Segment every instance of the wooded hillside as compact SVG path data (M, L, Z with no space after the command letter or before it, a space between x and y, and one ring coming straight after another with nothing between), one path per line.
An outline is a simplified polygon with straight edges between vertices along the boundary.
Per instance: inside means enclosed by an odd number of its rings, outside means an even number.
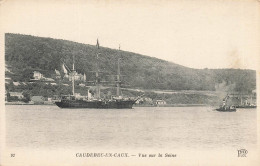
M256 72L252 70L228 69L194 69L182 66L174 63L151 57L130 52L114 50L115 49L106 48L101 45L99 51L95 46L68 41L49 38L36 37L27 35L13 34L5 34L5 58L6 62L12 69L15 74L12 79L15 81L28 81L32 76L32 72L37 70L44 74L47 77L51 77L54 73L55 69L62 71L61 67L64 61L68 67L72 68L72 64L73 54L75 57L75 64L77 72L87 75L87 80L93 80L94 76L92 71L95 71L96 57L97 51L101 53L98 61L100 70L104 71L102 79L107 80L111 79L109 75L115 75L117 68L117 60L119 56L121 59L121 72L124 76L123 79L125 84L126 84L133 88L152 89L175 90L210 90L214 91L218 85L225 83L225 86L234 85L232 90L237 91L250 92L256 88Z

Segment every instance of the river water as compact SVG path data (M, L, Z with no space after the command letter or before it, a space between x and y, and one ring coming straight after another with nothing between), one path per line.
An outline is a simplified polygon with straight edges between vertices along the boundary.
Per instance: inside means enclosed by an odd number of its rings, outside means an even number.
M228 148L247 148L257 146L257 113L256 109L238 109L237 112L218 112L209 107L137 107L132 109L118 110L111 109L106 110L88 109L61 109L56 106L38 105L6 105L6 142L8 147L35 148L126 148L132 148L130 149L141 148L145 149L154 148L160 149L167 148L172 148L177 149L184 148L197 149Z

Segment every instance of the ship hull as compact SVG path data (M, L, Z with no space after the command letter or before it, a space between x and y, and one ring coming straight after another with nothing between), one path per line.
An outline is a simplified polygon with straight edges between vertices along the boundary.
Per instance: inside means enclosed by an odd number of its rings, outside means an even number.
M75 100L63 100L59 102L55 102L56 105L61 108L87 108L104 109L131 109L136 100L124 100L116 101L118 100L110 101L93 101Z
M215 110L218 110L216 111L223 112L236 112L236 111L235 107L234 109L227 109L219 108Z
M257 106L250 106L244 105L246 106L240 105L235 107L238 108L257 108Z

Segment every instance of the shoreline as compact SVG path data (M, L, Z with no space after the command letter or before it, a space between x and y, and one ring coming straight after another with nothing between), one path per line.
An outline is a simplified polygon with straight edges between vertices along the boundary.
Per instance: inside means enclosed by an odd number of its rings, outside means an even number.
M5 105L56 105L53 103L39 104L29 103L15 102L14 102L6 102Z
M163 105L133 105L133 107L205 107L208 105L204 104L167 104ZM37 104L32 103L28 103L14 102L6 102L5 105L56 105L53 103Z
M135 105L132 107L205 107L209 105L204 104L166 104L164 105Z

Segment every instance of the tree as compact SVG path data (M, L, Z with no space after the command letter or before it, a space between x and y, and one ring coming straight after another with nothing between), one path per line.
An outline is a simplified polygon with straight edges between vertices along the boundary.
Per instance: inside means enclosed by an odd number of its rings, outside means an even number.
M29 91L25 91L21 94L24 96L22 100L23 102L28 103L31 99Z

